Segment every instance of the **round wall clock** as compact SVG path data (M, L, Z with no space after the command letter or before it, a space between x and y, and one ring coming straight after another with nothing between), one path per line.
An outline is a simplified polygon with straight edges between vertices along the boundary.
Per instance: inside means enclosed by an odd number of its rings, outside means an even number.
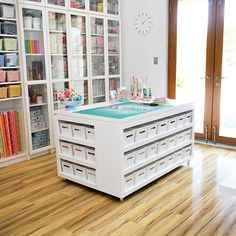
M142 12L138 14L137 15L135 19L135 23L134 24L136 32L140 34L140 35L144 35L149 33L151 31L152 27L152 17L147 13Z

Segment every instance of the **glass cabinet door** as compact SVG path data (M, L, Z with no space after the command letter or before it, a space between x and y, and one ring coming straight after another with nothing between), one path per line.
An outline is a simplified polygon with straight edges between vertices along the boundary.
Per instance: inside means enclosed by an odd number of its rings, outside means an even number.
M73 88L80 94L78 95L82 95L84 99L84 105L88 105L89 103L89 87L88 80L76 80L75 82L74 80L74 84Z
M53 81L52 85L53 101L53 109L56 110L61 109L65 107L64 105L60 103L59 99L59 95L61 92L67 90L65 89L69 89L69 82L55 82Z
M83 0L69 0L70 2L70 6L71 8L85 10L85 2L87 1Z
M103 0L90 0L90 11L101 12L103 12L104 7L104 3Z
M93 103L105 102L106 101L105 88L105 79L93 79L92 83L93 97Z
M109 70L109 75L119 75L120 73L120 50L119 25L119 21L113 20L108 20L108 52Z
M48 4L54 5L55 7L55 5L58 6L65 7L66 5L65 4L65 0L46 0Z
M103 76L105 75L104 50L104 20L100 18L92 18L94 17L90 18L91 30L91 50L92 70L92 76Z
M119 0L107 0L107 13L110 14L115 15L119 15Z

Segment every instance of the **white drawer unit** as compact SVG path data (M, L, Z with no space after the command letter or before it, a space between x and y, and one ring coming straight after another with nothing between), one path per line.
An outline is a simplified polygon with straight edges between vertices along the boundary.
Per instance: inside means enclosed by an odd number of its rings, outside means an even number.
M136 129L135 136L135 142L138 142L146 139L147 137L147 127L145 126L146 127L141 127Z
M61 123L59 123L60 125L60 134L64 136L67 136L72 137L72 128L70 123L59 122Z
M139 189L189 161L194 155L193 148L194 134L194 106L192 103L182 104L176 104L154 107L132 104L128 103L127 109L131 109L132 116L122 117L111 117L108 111L108 114L91 115L91 111L86 112L86 109L97 108L93 111L96 113L98 107L108 106L108 109L118 109L119 113L129 113L126 109L126 103L121 104L122 109L117 108L118 104L113 105L105 103L80 107L75 111L59 110L55 112L56 129L57 165L58 175L63 178L119 198L122 200L127 196L135 192ZM137 114L132 113L137 108Z
M79 159L84 160L86 159L85 147L80 145L74 144L73 145L73 151L74 157Z
M142 148L142 149L136 151L135 160L135 164L137 164L144 161L146 158L147 149L146 148Z
M79 165L75 165L73 166L74 170L74 175L79 179L86 180L86 168Z
M73 169L73 164L69 162L63 161L61 159L61 171L66 174L73 175L74 174Z
M85 136L85 127L80 125L72 125L72 133L74 138L83 139L87 138Z
M72 144L67 142L60 141L60 150L62 155L65 156L72 157L73 155L72 148Z

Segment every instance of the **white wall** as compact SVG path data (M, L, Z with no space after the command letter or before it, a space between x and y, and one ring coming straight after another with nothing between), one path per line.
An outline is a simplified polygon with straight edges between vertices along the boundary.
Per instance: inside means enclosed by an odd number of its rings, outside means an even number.
M131 76L135 74L142 78L148 76L147 86L152 88L153 94L155 96L167 96L167 76L168 36L168 0L121 0L121 9L122 31L122 52L123 80L128 89ZM153 21L153 26L151 32L144 36L137 34L134 27L135 16L142 11L151 14ZM154 65L153 57L158 57L158 65Z

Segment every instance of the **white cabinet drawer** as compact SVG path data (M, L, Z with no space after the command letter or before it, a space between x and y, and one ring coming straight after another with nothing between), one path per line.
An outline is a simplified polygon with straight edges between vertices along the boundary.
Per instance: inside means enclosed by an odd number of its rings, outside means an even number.
M85 127L83 126L76 125L72 125L72 132L74 137L80 139L85 139Z
M153 144L147 147L147 158L149 158L154 157L157 153L157 143Z
M184 139L186 142L191 140L192 136L192 130L191 129L184 132L184 135L185 133Z
M167 147L167 140L162 140L164 141L159 141L158 144L157 149L157 153L161 153L165 151L166 151Z
M175 147L176 143L176 136L171 136L173 137L169 137L168 140L167 145L167 149L170 149Z
M136 150L135 161L136 164L141 162L145 160L146 158L146 148L142 148L144 149L141 149L137 151Z
M86 172L87 176L87 180L93 183L97 182L96 181L96 171L93 169L88 169L87 167Z
M94 133L94 128L90 128L86 127L85 129L86 135L86 139L92 141L94 141L95 136Z
M146 139L147 137L147 126L146 126L144 127L143 127L136 129L135 140L135 142L138 142Z
M167 160L165 159L161 159L163 160L159 160L156 165L156 172L158 173L166 169L167 165Z
M62 161L61 162L61 168L62 172L70 175L73 175L73 164L68 162Z
M62 155L71 157L73 155L72 150L72 144L70 143L65 142L61 141L60 140L60 145L61 153Z
M86 148L86 157L87 161L94 163L95 161L95 150L94 149L90 149Z
M135 152L128 154L124 157L125 159L125 168L127 168L133 166L135 163Z
M181 151L177 151L176 154L176 162L180 162L183 158L183 152L184 154L183 150L179 150Z
M176 154L173 154L167 157L168 164L167 162L167 165L168 167L174 165L175 163L176 158L175 160L176 156Z
M167 120L163 120L165 121L160 121L158 124L158 134L159 134L163 133L167 131Z
M177 117L177 127L180 127L184 125L185 123L185 115L181 115Z
M187 113L185 115L185 124L187 124L192 123L192 119L193 113L191 112Z
M156 173L156 162L155 164L149 165L147 168L147 178L149 178L155 175Z
M62 122L61 121L59 127L60 125L60 131L61 135L66 136L67 136L71 137L72 135L72 129L71 124Z
M134 185L134 175L128 175L130 176L126 176L125 179L125 189L127 190L133 187Z
M143 170L140 170L136 172L135 173L135 183L136 185L143 182L145 180L146 176L146 169L141 169Z
M125 143L125 145L129 145L134 144L135 140L135 130L130 130L132 131L128 131L124 133Z
M79 159L85 160L86 156L85 151L85 147L78 145L73 144L73 151L74 157L78 158Z
M83 167L78 165L74 165L74 174L77 178L82 179L84 179L85 181L86 177L86 168Z
M184 141L185 133L183 132L181 133L179 133L176 137L176 145L179 145L183 143Z
M176 123L177 123L176 121L176 117L174 117L169 119L168 120L168 130L171 130L176 128Z
M152 137L156 135L157 135L157 123L153 123L149 125L148 124L147 131L147 138Z
M192 146L187 146L189 147L184 148L183 153L183 158L186 159L192 156Z

